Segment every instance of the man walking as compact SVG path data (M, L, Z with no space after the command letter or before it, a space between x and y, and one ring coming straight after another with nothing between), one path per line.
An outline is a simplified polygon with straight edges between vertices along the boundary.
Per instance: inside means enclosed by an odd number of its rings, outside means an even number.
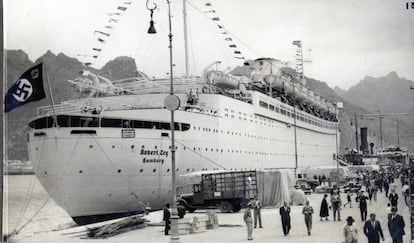
M311 235L312 223L312 215L314 212L313 207L309 205L309 200L307 200L302 212L304 215L305 224L307 228L307 231L309 236Z
M283 206L281 207L279 211L280 211L282 227L284 235L287 236L289 233L291 227L290 220L290 206L289 208L286 201L285 201Z
M367 216L367 198L368 198L364 190L363 191L362 189L357 198L359 202L359 206L361 217L361 221L364 222L366 220Z
M389 197L388 197L392 207L397 207L398 203L398 194L396 193L394 187L392 190L391 188L391 193L389 195Z
M383 187L384 185L385 195L388 199L389 185L389 181L386 179L384 182Z
M252 203L254 216L254 228L258 227L257 226L257 220L259 223L259 228L264 228L262 227L261 212L262 205L261 203L257 198L256 196Z
M388 226L391 237L393 241L393 243L403 243L403 235L405 235L405 231L404 230L405 224L404 220L402 216L397 214L397 209L396 207L392 207L391 211L391 215L389 218L388 222Z
M380 241L380 236L383 241L384 241L384 237L380 222L376 220L376 215L373 213L371 213L370 216L370 220L366 221L364 225L364 233L368 239L368 243L379 243Z
M341 204L341 199L339 193L340 192L336 189L331 196L331 202L333 213L333 217L334 221L336 221L336 217L338 217L338 221L341 221L340 213L340 209L342 202Z
M170 225L170 216L171 216L169 203L167 203L164 208L163 211L163 219L165 222L164 234L167 235L169 235Z
M346 219L347 223L344 227L344 235L345 243L358 243L358 233L357 228L354 224L353 226L354 219L350 216Z
M251 211L252 205L250 201L247 205L247 209L246 207L243 217L243 219L245 223L247 228L248 240L253 240L252 235L253 230L252 225L252 216Z

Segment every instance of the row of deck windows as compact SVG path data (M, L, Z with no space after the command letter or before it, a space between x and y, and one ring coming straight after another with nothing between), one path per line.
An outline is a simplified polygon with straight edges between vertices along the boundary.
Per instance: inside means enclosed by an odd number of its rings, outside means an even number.
M168 122L153 121L143 120L132 120L126 119L106 118L92 117L80 116L76 116L58 115L56 121L57 125L60 127L100 127L123 128L138 128L151 129L170 130L170 123ZM39 129L50 128L54 126L54 117L50 116L51 117L43 117L35 120L29 123L29 126L34 129ZM190 124L184 123L174 122L174 130L179 131L186 131L190 129Z
M316 126L326 128L335 128L335 125L323 121L319 121L319 119L317 119L306 114L300 114L300 112L296 112L296 119ZM263 101L259 101L259 106L265 109L276 112L276 113L280 113L283 115L293 118L295 116L293 111L283 106L279 107L269 104Z

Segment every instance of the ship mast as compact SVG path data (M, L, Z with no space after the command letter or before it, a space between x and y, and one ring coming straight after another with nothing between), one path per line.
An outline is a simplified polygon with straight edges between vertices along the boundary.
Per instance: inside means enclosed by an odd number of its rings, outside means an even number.
M189 68L188 51L188 43L187 20L186 2L186 0L183 0L183 17L184 41L185 62L185 77L188 77L189 75Z

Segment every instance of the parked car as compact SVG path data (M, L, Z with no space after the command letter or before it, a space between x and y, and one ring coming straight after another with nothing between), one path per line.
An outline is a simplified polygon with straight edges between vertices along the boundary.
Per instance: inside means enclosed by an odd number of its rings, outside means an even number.
M315 189L315 193L328 193L328 194L332 193L333 188L325 185L319 185L321 186L317 186Z
M310 194L312 193L312 189L310 185L309 185L307 180L305 179L298 179L296 183L295 188L298 189L302 190L305 194Z

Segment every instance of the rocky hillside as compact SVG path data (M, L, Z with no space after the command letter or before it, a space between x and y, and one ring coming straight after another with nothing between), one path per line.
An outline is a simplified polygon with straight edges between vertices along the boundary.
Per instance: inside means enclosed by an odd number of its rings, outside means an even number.
M367 76L356 85L346 91L335 87L335 92L347 101L358 105L370 111L376 111L380 110L387 113L394 112L407 112L414 108L414 92L409 88L414 86L414 82L398 76L396 72L390 72L387 76L375 78L370 76Z
M368 75L356 85L351 87L348 91L335 87L334 91L342 98L348 102L362 107L371 113L379 113L380 110L383 113L414 113L414 90L409 88L414 86L414 82L398 76L397 72L390 72L387 76L375 78ZM400 146L408 147L412 153L414 150L414 116L402 116L388 115L383 118L383 146L393 145L397 145L397 119L400 119ZM378 117L367 117L360 120L358 125L370 127L372 138L378 144L380 143L379 138L380 134Z

